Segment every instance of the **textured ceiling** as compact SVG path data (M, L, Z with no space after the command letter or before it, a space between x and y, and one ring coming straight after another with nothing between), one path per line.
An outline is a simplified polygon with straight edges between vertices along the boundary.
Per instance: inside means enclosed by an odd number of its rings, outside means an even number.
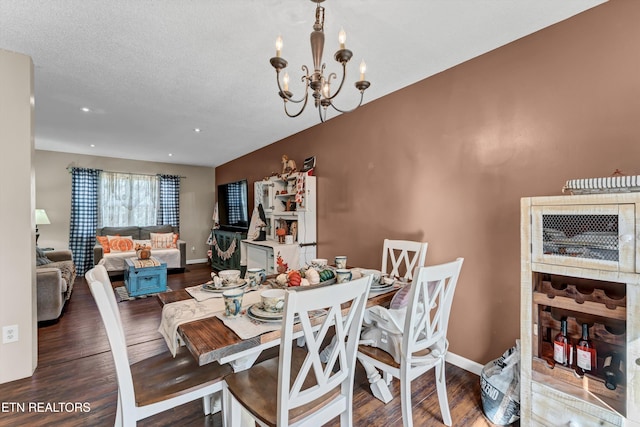
M36 131L35 144L37 149L104 156L215 167L319 123L317 111L309 107L296 119L286 117L277 91L274 71L268 60L275 53L274 40L280 34L284 40L282 56L288 60L292 92L300 96L301 65L312 66L308 37L313 25L315 4L308 0L240 0L194 1L0 0L0 48L31 55L35 66ZM366 103L605 2L600 0L329 0L324 1L326 42L324 59L329 71L339 72L333 54L337 48L337 34L342 26L347 33L347 47L354 52L345 89L337 101L339 108L350 109L357 101L357 92L353 86L361 59L365 59L370 87L365 94ZM88 113L81 111L82 106L93 110Z

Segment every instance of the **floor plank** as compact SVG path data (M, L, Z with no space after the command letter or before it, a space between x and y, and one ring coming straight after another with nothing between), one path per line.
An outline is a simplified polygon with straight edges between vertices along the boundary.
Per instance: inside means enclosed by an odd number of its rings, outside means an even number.
M0 385L0 426L50 426L112 426L115 418L117 388L114 367L103 325L84 278L78 278L71 298L59 322L42 325L38 330L39 359L37 369L32 377ZM124 325L131 362L166 351L166 345L157 330L160 321L161 307L156 297L143 298L118 304ZM479 381L477 376L447 363L446 370L450 408L454 425L480 427L493 425L482 414ZM394 399L386 405L371 396L364 370L357 366L354 395L354 422L356 426L377 427L402 426L398 382L394 381L391 387ZM432 370L413 382L412 392L414 426L443 426ZM219 415L204 417L200 400L141 421L139 426L194 426L217 427L222 425ZM168 274L168 286L175 290L208 281L211 269L205 264L188 265L184 272ZM113 279L113 286L122 286L122 277ZM326 425L331 427L340 426L337 419Z

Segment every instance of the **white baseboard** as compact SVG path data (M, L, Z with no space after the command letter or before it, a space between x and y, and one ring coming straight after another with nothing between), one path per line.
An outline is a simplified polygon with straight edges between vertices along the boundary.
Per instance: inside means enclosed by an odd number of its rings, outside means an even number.
M207 263L208 261L208 259L204 258L206 259L196 259L188 260L187 259L186 264L192 264Z
M470 372L480 376L483 367L484 366L480 364L469 359L463 357L454 353L448 352L446 356L446 361L452 364Z

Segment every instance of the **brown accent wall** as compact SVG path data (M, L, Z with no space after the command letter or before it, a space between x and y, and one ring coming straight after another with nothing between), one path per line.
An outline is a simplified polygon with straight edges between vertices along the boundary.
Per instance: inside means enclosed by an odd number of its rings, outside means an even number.
M216 182L221 183L247 177L251 182L280 169L280 156L286 153L300 165L306 156L317 156L318 195L318 255L329 259L338 254L347 254L351 265L380 268L383 238L422 240L429 241L428 265L462 257L466 258L453 306L449 329L450 351L482 364L504 352L519 335L519 293L520 271L519 240L519 201L522 196L557 195L568 178L609 176L617 167L627 174L640 174L640 0L613 0L603 5L365 105L354 112L336 118L216 168Z

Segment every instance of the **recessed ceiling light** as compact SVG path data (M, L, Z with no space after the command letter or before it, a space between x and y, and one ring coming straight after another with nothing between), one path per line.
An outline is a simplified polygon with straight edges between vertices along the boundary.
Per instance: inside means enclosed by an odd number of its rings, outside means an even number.
M90 144L90 147L93 147L91 148L95 147L95 144Z
M82 111L86 113L87 112L91 112L91 109L87 107L82 107L81 110Z
M199 133L201 132L201 129L199 128L194 128L194 130L193 128L194 132Z
M171 153L168 154L169 158L170 157L174 155Z

